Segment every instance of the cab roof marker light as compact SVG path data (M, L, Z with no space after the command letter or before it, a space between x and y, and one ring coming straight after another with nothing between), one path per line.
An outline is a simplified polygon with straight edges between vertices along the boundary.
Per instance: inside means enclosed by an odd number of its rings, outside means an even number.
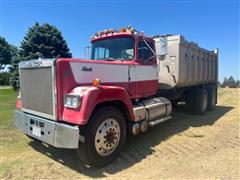
M134 34L135 30L134 28L130 28L129 30L132 34L133 32Z
M115 32L117 32L112 28L108 31L113 34Z
M126 28L121 28L120 31L120 33L127 32Z
M103 34L101 33L103 32L99 31L96 33L98 38L99 37Z
M104 32L104 34L108 34L109 31L106 29L102 32Z
M136 36L139 34L136 30L134 33L135 37Z

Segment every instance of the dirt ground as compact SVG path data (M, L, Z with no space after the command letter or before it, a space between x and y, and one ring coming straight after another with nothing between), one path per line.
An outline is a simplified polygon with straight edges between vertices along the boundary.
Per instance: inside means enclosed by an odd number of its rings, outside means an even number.
M184 106L180 106L175 109L173 115L173 119L154 127L149 131L136 137L129 137L119 158L109 165L100 169L87 167L78 161L74 150L67 150L57 149L37 142L33 142L14 127L13 122L13 113L15 98L15 93L4 90L0 91L1 101L1 109L0 113L1 123L1 166L0 170L2 179L75 179L98 178L100 177L112 179L225 179L239 179L240 175L240 168L239 164L240 152L239 126L240 114L240 108L239 104L240 96L240 89L219 89L219 95L218 104L215 110L211 112L207 112L204 116L191 115L184 113Z

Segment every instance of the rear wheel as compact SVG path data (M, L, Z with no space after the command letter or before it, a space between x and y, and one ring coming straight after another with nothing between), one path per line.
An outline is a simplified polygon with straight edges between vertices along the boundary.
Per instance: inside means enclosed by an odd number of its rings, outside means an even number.
M195 88L188 92L186 99L187 110L189 113L198 114L203 114L205 113L208 106L208 94L207 90L199 87L197 88Z
M214 110L214 109L216 105L216 89L213 87L209 87L208 89L207 87L208 95L208 105L207 109L211 111Z
M126 135L126 128L125 119L121 111L114 107L107 106L109 107L104 107L96 112L92 117L89 124L87 125L85 135L85 139L84 143L80 143L79 148L77 152L78 157L85 163L92 166L103 166L108 164L112 161L118 156L123 145L125 141Z
M202 88L198 88L196 91L196 93L194 99L194 113L196 114L200 114L200 115L205 113L207 109L208 103L208 95L207 90Z

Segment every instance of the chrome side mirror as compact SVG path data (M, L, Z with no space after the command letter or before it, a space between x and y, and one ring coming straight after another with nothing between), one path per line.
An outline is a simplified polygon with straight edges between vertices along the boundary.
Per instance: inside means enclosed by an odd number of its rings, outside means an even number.
M166 55L168 54L168 48L167 37L165 36L161 36L159 37L154 39L155 41L156 53L158 57L159 60L164 60Z

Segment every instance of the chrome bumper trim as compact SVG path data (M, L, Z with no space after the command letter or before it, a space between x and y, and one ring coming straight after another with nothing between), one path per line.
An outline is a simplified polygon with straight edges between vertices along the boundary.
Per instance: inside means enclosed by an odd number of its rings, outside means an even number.
M36 116L32 115L19 111L15 110L15 126L23 132L28 135L41 141L51 145L55 147L62 148L76 149L78 148L79 138L79 130L78 126L73 126L61 123ZM41 128L41 133L40 137L34 135L32 131L34 126Z

